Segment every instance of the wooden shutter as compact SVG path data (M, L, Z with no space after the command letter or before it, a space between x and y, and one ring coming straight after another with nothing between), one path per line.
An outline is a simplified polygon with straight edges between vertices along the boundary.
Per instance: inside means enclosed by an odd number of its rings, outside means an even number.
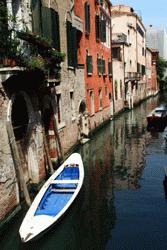
M108 73L110 77L112 74L112 62L109 61L108 64Z
M72 25L68 20L67 22L67 45L68 61L68 66L77 67L77 32L76 28L72 26Z
M87 70L87 74L92 74L93 70L92 60L92 56L88 55L87 54L86 60Z
M72 61L73 67L75 67L76 69L77 65L77 32L76 28L72 26L71 38L72 48Z
M96 32L96 39L99 40L100 38L100 19L99 15L96 15L95 18Z
M33 32L40 33L41 33L42 29L41 24L41 1L39 0L33 0L32 3L32 20Z
M52 9L51 10L51 14L52 28L51 26L52 31L52 35L53 47L57 50L59 51L60 49L60 38L59 23L59 16L57 12Z
M42 34L52 42L53 42L52 39L52 20L51 13L51 9L50 9L46 7L42 7Z
M90 5L86 2L84 7L85 11L85 31L88 33L90 33Z
M68 66L72 66L72 50L71 39L71 35L72 25L68 20L66 24L67 34L67 47L68 61Z
M101 20L101 40L102 42L106 42L106 20Z
M101 73L105 74L106 72L105 64L105 60L103 58L102 63L103 70L102 68L102 70L103 72Z
M103 59L99 58L98 57L97 62L98 74L101 75L102 73L102 60Z

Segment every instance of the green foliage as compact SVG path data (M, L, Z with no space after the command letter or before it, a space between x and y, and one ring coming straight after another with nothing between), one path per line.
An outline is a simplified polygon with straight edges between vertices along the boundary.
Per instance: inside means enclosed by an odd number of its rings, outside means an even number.
M158 56L157 65L157 79L159 82L164 80L165 70L166 72L167 66L167 60L166 62L163 58L159 57Z

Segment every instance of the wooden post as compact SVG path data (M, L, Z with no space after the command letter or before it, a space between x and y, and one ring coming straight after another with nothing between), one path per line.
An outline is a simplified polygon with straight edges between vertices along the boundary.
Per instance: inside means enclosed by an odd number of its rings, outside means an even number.
M57 123L54 115L53 114L53 118L54 132L56 137L58 141L59 151L60 149L61 160L64 161L65 159L64 154L62 148L60 139L57 127Z
M44 147L47 160L51 173L53 174L54 172L53 166L50 158L48 145L47 142L45 132L43 128L43 135Z
M15 164L16 172L22 188L23 188L23 192L27 205L29 206L31 205L31 201L27 187L26 182L24 176L23 170L21 165L21 161L18 150L12 126L12 124L8 121L6 124L8 136L9 137L10 145L13 156L14 164Z

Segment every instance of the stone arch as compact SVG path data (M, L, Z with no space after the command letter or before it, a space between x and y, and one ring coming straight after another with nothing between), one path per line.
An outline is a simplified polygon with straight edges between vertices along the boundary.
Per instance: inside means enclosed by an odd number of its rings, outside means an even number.
M29 134L32 128L34 121L34 112L33 107L30 100L28 95L23 91L20 91L12 95L8 105L7 114L7 121L12 122L10 123L14 122L19 126L24 126L23 130L26 132L27 133L23 135L25 136ZM18 111L25 112L27 108L27 112L27 117L25 117L26 114L22 114L24 115L24 117L23 121L19 120L17 121L16 119L19 119L19 117L15 118L14 115L15 109L19 108L22 109ZM14 133L17 141L17 139L16 132L14 130ZM20 108L19 105L19 100L21 105L22 103L24 106L24 107L20 105ZM26 119L27 123L21 124L19 124L25 122L24 118L25 119ZM25 128L27 124L27 130L25 131ZM18 112L18 114L16 115L20 115L20 112ZM11 120L14 119L14 121Z
M9 121L12 125L19 154L20 159L22 163L22 166L24 175L26 182L30 182L37 183L39 180L39 173L37 145L37 141L36 137L38 136L36 132L37 131L33 132L35 124L35 113L30 99L28 95L23 91L20 91L12 95L8 105L7 116L7 121ZM27 112L27 114L23 114L23 112ZM19 114L21 118L18 117Z

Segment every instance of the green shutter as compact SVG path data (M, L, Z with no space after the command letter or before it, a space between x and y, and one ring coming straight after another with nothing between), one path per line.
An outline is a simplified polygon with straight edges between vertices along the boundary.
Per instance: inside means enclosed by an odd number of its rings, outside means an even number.
M85 31L88 33L90 33L90 7L88 3L86 2L84 6L85 12Z
M68 20L67 23L67 45L68 61L68 66L75 67L77 67L77 32L76 28L72 26L72 25Z
M32 3L32 20L33 32L40 33L41 33L41 1L39 0L33 0Z
M88 30L87 30L89 34L90 32L90 5L88 3L87 7L88 17Z
M52 36L53 46L56 50L60 50L60 38L59 23L59 16L57 12L56 12L52 9L51 8L51 12L52 28L51 26L52 30Z
M88 74L92 74L93 72L92 58L93 57L89 55L88 54L86 58L87 72Z
M105 20L101 20L101 40L102 42L106 42L106 21Z
M105 60L103 58L102 63L103 69L102 70L103 72L101 73L105 74L106 73L105 64Z
M102 60L103 59L99 58L98 57L97 62L98 74L100 75L103 73L102 66L103 68L102 64Z
M112 62L108 62L108 73L110 77L112 74Z
M96 15L95 18L96 32L96 38L97 40L100 39L100 20L99 15Z
M51 42L53 42L52 39L52 20L51 13L51 9L50 9L46 7L42 7L42 32L44 36L44 37L48 38Z
M73 67L75 67L76 69L77 65L77 32L76 28L72 26L72 30L71 34L72 42L71 40L72 44L72 59Z
M68 66L72 66L72 51L71 36L72 25L68 20L66 24L67 32L67 47L68 61Z

